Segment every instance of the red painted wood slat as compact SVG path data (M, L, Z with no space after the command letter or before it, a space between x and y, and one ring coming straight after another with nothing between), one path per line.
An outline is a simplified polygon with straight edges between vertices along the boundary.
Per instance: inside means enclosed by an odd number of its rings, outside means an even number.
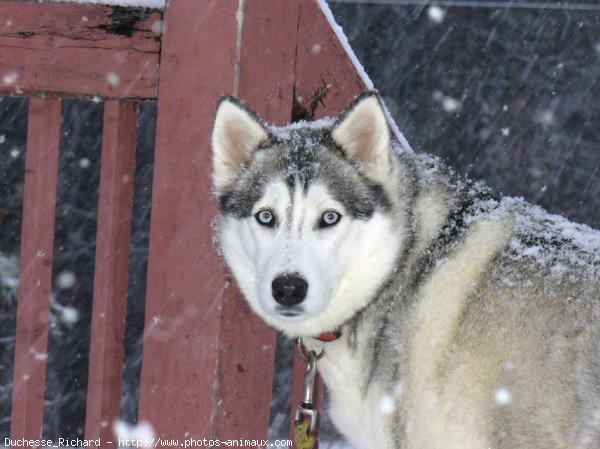
M182 440L187 437L208 438L212 436L218 384L218 349L223 299L232 290L213 248L211 225L216 213L216 205L212 199L210 136L215 103L222 92L230 92L233 88L236 51L236 20L237 0L172 0L166 10L161 62L150 240L144 346L140 393L140 419L148 421L155 429L157 436Z
M15 357L13 383L11 438L40 439L42 432L50 303L56 197L57 187L61 108L60 99L30 99L26 160L20 271L20 281L17 313Z
M30 95L41 91L62 96L93 95L109 98L155 98L157 94L158 70L160 47L161 12L142 13L138 21L133 20L129 28L118 20L114 7L94 5L12 2L0 0L0 95ZM136 18L133 11L128 19Z
M267 437L272 390L274 355L276 344L276 334L252 312L237 289L231 288L224 297L220 340L219 367L218 412L215 424L216 434L221 438L249 438L262 439ZM292 107L296 34L299 0L246 0L243 15L243 25L239 71L238 96L243 100L264 119L270 123L285 124L290 121Z
M95 266L91 338L85 436L90 439L101 438L104 447L117 447L117 441L113 438L112 423L120 414L125 325L131 222L137 127L137 103L131 102L108 101L105 105L104 115L102 155Z
M320 8L317 2L313 0L302 0L298 28L298 42L295 85L296 99L303 108L311 109L310 102L316 101L315 119L327 116L335 116L342 112L353 98L366 90L365 83L357 72L351 60Z

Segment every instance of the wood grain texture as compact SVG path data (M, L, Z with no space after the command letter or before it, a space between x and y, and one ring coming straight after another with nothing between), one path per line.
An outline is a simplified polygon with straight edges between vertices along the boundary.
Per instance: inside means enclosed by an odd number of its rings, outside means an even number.
M218 413L215 424L216 434L221 438L245 438L266 439L268 426L272 392L276 338L276 333L252 312L236 287L231 287L224 297L221 330L219 341ZM244 101L266 121L282 125L290 122L292 108L296 36L299 2L295 0L246 0L245 5L239 65L238 96Z
M12 438L38 439L42 436L49 322L55 215L57 188L61 103L59 99L30 99L27 141L21 246L20 275L16 331L15 364L14 362L11 434Z
M102 156L96 248L91 336L85 434L88 439L102 438L103 447L116 448L118 443L113 436L112 423L120 414L126 309L127 300L129 256L137 127L137 104L133 102L121 102L113 100L105 103L104 114Z
M295 87L295 118L316 119L328 116L336 116L342 112L353 98L366 90L365 84L357 72L350 58L315 0L302 0L301 5L298 26L298 42L296 64Z
M67 4L10 2L0 0L0 95L33 95L43 92L63 96L98 96L108 98L136 98L145 99L156 98L160 47L161 13L137 9L131 10L114 6Z
M237 0L172 0L164 13L165 29L161 62L152 204L146 309L139 415L153 426L158 436L172 438L211 438L214 430L213 422L217 407L219 345L223 300L232 290L213 245L212 225L217 209L212 197L210 137L216 101L222 93L233 90L236 49L236 20Z

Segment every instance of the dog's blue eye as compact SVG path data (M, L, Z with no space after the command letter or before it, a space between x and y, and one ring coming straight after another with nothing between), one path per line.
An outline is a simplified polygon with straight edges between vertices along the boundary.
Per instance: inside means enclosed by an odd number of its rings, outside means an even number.
M275 221L274 216L272 212L268 210L260 210L255 216L255 217L259 224L270 227L274 226Z
M340 220L342 215L334 211L326 211L321 217L321 219L319 225L321 228L333 226L337 224Z

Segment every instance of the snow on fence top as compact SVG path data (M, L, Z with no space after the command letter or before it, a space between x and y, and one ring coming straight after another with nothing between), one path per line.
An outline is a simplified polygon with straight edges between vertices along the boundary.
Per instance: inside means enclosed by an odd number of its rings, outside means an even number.
M364 68L358 59L348 41L348 39L340 25L336 21L330 8L325 0L316 0L330 25L354 66L358 74L363 81L367 89L374 89L374 84L366 72ZM405 151L413 152L407 140L396 124L388 109L384 103L384 109L388 122L393 133Z

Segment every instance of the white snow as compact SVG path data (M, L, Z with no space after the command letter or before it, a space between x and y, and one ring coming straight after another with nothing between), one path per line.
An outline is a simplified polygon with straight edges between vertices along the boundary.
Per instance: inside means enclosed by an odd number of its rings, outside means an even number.
M71 325L75 324L78 321L79 317L79 313L75 308L67 306L63 307L61 312L60 319L64 324Z
M536 121L546 127L553 124L554 122L554 114L552 110L543 110L536 114L535 119Z
M459 111L462 107L462 102L454 98L447 96L442 100L442 105L443 109L447 112L452 113Z
M445 95L442 91L436 90L431 94L434 101L440 102L442 107L446 112L451 113L457 112L462 109L463 105L461 101L452 97Z
M89 158L85 157L79 160L79 164L80 168L85 169L89 168L91 166L91 162Z
M295 122L283 127L279 127L275 126L270 127L271 132L277 137L282 139L289 138L290 136L289 132L292 131L305 128L316 129L326 128L331 127L335 122L335 118L326 117L313 121L306 121L302 120Z
M40 361L44 361L48 359L48 357L47 353L36 353L34 357L36 361L37 360Z
M76 276L72 271L68 270L64 270L58 275L56 282L58 288L63 289L70 289L75 285L76 281Z
M380 411L382 415L389 415L393 413L396 409L395 401L393 397L388 395L384 395L386 396L381 397L379 405Z
M341 26L337 24L330 9L325 0L316 0L320 8L342 46L346 52L359 76L365 85L366 89L373 90L374 88L374 84L359 61L351 47L345 34ZM404 151L412 152L412 149L404 136L397 126L395 122L392 118L388 109L384 103L384 111L390 127L393 133Z
M2 80L5 85L12 85L16 83L19 77L17 71L13 71L8 73L3 76Z
M495 391L495 399L498 404L502 405L506 405L510 403L512 399L511 395L509 391L503 388L502 388Z
M152 24L151 28L152 32L156 35L162 35L164 27L164 22L161 20L157 20Z
M441 24L444 20L446 15L446 11L440 7L435 5L430 7L429 8L427 12L430 19L434 22L438 24Z
M113 72L109 72L108 74L107 72L106 78L107 82L112 86L118 86L120 82L120 78L117 74Z
M127 439L134 440L136 444L132 444L132 446L139 447L149 447L155 437L155 432L151 424L146 421L141 421L136 425L132 425L120 419L116 419L113 423L113 430L115 435L118 439L125 440Z
M348 55L358 74L363 81L367 89L374 89L374 85L372 81L369 77L353 51L343 30L336 22L330 9L325 0L317 0L317 2L339 41Z
M518 259L525 257L532 259L536 264L553 270L554 275L559 276L562 270L561 265L565 264L572 270L578 269L587 276L594 278L600 274L600 233L587 226L571 222L560 216L550 214L538 206L528 204L521 198L504 197L501 202L501 208L514 211L515 227L520 236L528 236L532 241L518 237L511 239L509 246L514 252L513 258Z
M19 284L19 259L15 256L6 256L0 255L0 285L6 287L10 289L16 289Z

